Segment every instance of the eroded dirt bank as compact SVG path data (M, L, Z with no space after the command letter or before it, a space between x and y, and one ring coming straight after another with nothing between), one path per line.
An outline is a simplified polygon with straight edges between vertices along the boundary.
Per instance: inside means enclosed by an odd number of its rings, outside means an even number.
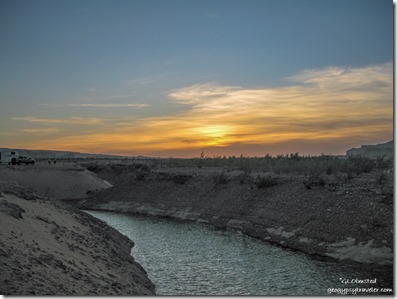
M18 183L10 181L0 181L0 294L11 295L149 295L155 294L155 287L148 278L144 269L131 257L130 253L134 243L126 237L101 221L63 203L41 198L30 189L21 187Z
M366 264L393 265L393 195L392 178L384 179L388 182L380 182L380 176L386 177L378 173L363 173L356 177L347 179L331 175L324 178L308 178L302 175L248 174L240 171L228 172L211 169L179 169L151 171L147 169L121 165L117 167L100 166L94 169L98 175L114 184L112 188L96 192L78 203L79 208L133 213L172 218L182 220L203 222L219 228L234 229L263 240L311 254L325 256L340 260L348 260Z
M86 169L74 163L66 162L59 162L56 164L49 164L45 161L41 161L33 165L0 165L0 181L12 181L16 182L20 185L30 189L42 196L49 197L55 199L82 199L90 192L94 190L106 189L112 186L109 182L105 181Z

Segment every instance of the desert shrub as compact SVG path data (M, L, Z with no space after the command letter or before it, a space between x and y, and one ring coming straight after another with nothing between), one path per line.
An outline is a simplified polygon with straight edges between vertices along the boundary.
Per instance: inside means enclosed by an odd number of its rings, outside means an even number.
M253 180L252 176L246 173L244 173L240 174L237 178L237 179L240 183L241 184L251 184Z
M377 182L379 185L381 189L381 194L383 195L383 199L380 201L385 204L390 205L393 203L394 195L394 181L393 174L382 171L380 171L377 175Z
M161 160L157 159L153 159L149 160L147 167L148 166L149 168L150 169L155 169L161 167Z
M376 167L380 170L387 170L392 168L393 166L393 159L391 158L387 158L383 156L381 157L377 157L375 161L376 163Z
M335 169L336 168L332 165L330 164L326 166L326 174L330 175L330 174L334 173Z
M112 164L111 163L110 168L114 174L118 175L125 174L134 173L136 174L142 172L150 172L150 168L147 164L139 163L135 163L131 164Z
M384 172L380 172L382 173L378 174L377 181L379 185L384 185L386 183L387 179L387 177L385 173Z
M310 175L303 183L306 188L308 190L315 186L319 186L324 187L326 184L326 179L321 175Z
M350 170L349 168L352 167L354 172L357 174L365 173L369 173L370 172L374 169L376 165L376 161L372 159L359 156L355 157L349 157L348 162L348 171Z
M271 172L277 174L297 174L312 175L313 173L320 174L325 174L329 175L341 172L353 177L353 175L372 171L374 168L391 170L393 166L392 159L380 158L376 160L362 157L350 157L346 159L342 159L338 157L323 154L319 156L301 156L297 153L284 155L284 153L275 157L268 155L261 157L247 157L242 155L238 156L220 157L210 157L203 154L195 158L178 158L162 159L157 162L162 167L197 167L201 168L208 167L215 167L221 169L236 170L240 170L247 174L254 172Z
M298 161L300 160L300 157L298 152L297 152L294 154L291 153L289 156L289 160L290 159ZM288 158L288 155L287 156Z
M252 172L255 167L249 163L240 163L239 170L241 170L245 173L248 174Z
M349 181L353 179L354 177L354 172L353 168L348 168L346 172L347 174L347 180Z
M149 165L141 163L136 163L131 165L133 169L146 172L150 172L150 168Z
M277 177L273 176L266 176L262 177L258 175L255 180L254 183L258 188L265 188L272 187L278 184L279 183L279 179Z
M124 166L125 165L116 164L112 164L111 163L110 168L114 174L119 175L123 173L125 171Z
M180 185L184 184L191 178L193 177L190 175L177 174L172 177L172 181L177 184L181 184Z
M142 171L140 171L135 174L135 179L138 181L144 181L146 178L148 174L149 173Z
M382 191L383 199L380 201L384 204L388 205L392 205L394 200L394 193L393 186L391 185L387 185L382 188Z
M376 164L374 160L369 159L365 159L361 165L360 163L361 168L360 166L359 171L363 172L364 173L368 173L372 171L375 168Z
M220 172L222 173L218 173L213 176L213 178L215 185L227 184L229 181L229 180L226 174L224 173L226 172Z
M99 172L101 168L98 164L99 163L91 163L87 165L86 168L88 170L94 172Z

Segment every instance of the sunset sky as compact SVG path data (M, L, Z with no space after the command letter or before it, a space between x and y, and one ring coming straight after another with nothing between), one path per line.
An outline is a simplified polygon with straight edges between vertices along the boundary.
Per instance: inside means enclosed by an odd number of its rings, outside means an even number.
M76 151L94 153L172 157L198 157L202 151L209 156L238 155L259 156L298 152L302 155L343 154L351 147L387 142L393 138L393 2L389 0L108 0L23 0L1 0L0 5L0 147Z

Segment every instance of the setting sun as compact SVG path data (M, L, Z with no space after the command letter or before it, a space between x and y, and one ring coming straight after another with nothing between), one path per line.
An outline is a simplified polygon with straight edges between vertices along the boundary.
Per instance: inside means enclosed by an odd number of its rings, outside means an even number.
M192 133L200 138L201 136L203 139L203 146L222 146L226 145L227 141L227 135L231 134L231 130L229 127L220 125L214 125L212 126L201 127L193 129L192 128Z
M84 152L167 157L194 157L204 150L207 155L260 155L297 152L304 155L343 154L350 148L361 145L385 142L393 138L393 81L392 24L386 4L374 4L369 12L375 17L370 21L356 11L359 6L346 4L343 10L326 1L322 5L330 15L319 19L317 13L308 13L306 5L290 4L294 9L286 12L282 1L277 2L277 8L264 1L253 1L252 7L241 2L238 9L226 9L230 3L214 4L188 1L194 10L171 5L158 15L155 5L147 5L140 1L133 1L111 8L118 17L112 22L105 22L93 12L98 9L106 16L110 8L105 3L92 4L92 9L78 8L84 4L75 4L78 15L66 10L59 17L60 31L52 28L50 15L58 15L59 11L48 13L33 6L21 12L10 3L10 14L15 16L5 21L5 58L2 65L3 78L0 82L0 95L3 104L0 110L0 147L63 150ZM23 29L17 26L19 18L39 19ZM22 50L13 42L16 38L27 41ZM291 22L290 31L279 31L275 28L285 28L286 21ZM140 7L144 10L136 18L126 15L135 13ZM239 22L241 9L247 10L243 22ZM86 28L87 19L97 25ZM207 13L215 8L223 13ZM291 41L285 34L292 35L297 42ZM298 17L307 13L307 21ZM79 32L79 39L71 38ZM82 48L71 46L77 42Z
M395 0L0 0L0 235L2 239L0 250L0 295L110 296L262 296L393 295L395 174L394 144Z

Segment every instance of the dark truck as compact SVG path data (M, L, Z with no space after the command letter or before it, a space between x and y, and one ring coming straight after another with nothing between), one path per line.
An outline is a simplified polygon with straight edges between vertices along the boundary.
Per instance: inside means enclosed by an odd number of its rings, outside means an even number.
M23 156L19 155L21 156L16 157L14 161L12 161L12 164L16 164L20 165L24 163L27 165L30 164L34 165L36 160L31 157L27 156Z

